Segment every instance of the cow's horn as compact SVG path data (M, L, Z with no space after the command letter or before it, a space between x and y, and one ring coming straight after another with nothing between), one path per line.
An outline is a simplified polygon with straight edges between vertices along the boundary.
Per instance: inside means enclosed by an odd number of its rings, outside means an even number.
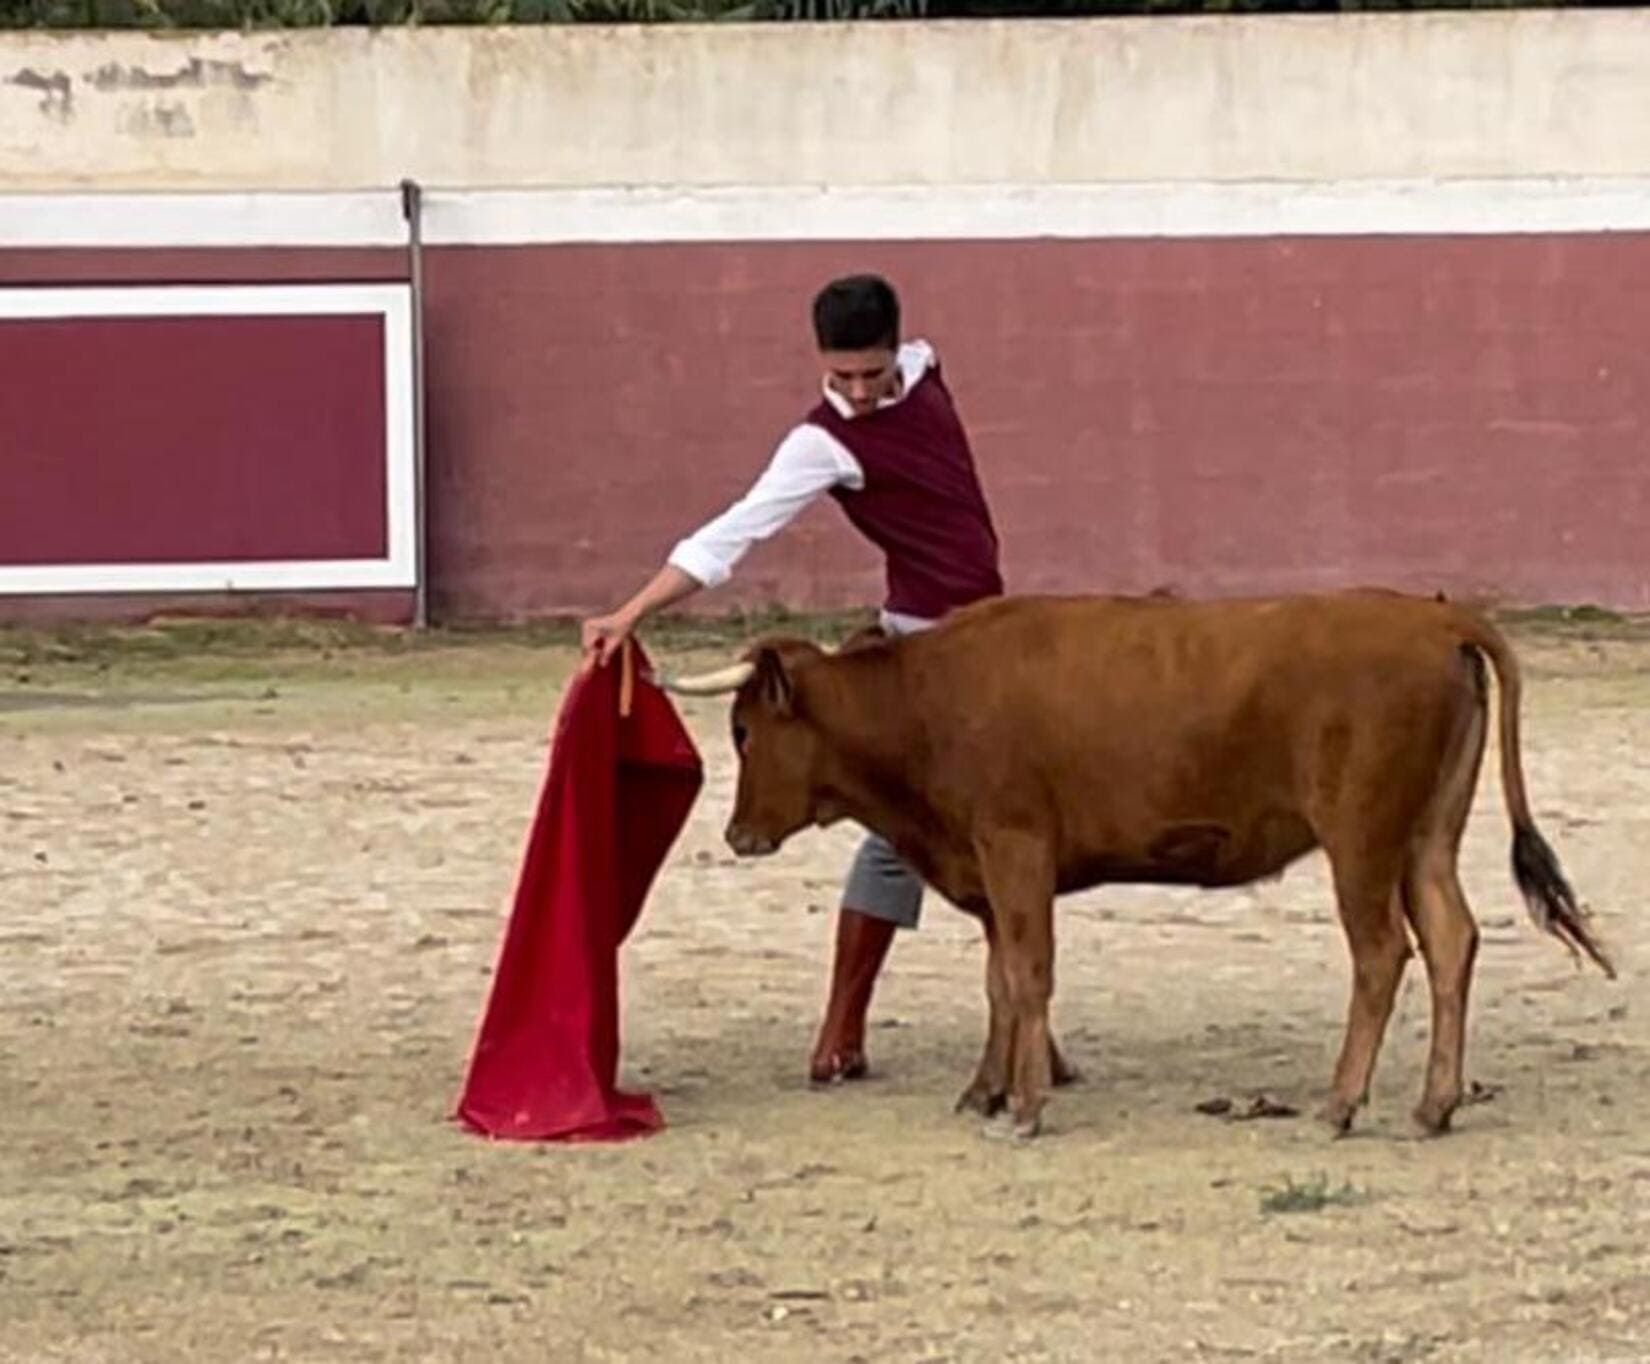
M659 685L665 690L676 694L705 696L730 693L738 690L754 673L755 665L747 660L718 670L693 676L676 678L663 675L659 676Z

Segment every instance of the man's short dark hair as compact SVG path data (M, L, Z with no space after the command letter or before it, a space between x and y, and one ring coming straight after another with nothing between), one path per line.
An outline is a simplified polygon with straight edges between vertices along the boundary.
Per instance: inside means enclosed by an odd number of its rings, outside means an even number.
M826 285L816 296L813 306L813 322L817 345L822 351L853 351L880 348L897 349L900 326L900 307L895 291L882 277L866 274L839 278Z

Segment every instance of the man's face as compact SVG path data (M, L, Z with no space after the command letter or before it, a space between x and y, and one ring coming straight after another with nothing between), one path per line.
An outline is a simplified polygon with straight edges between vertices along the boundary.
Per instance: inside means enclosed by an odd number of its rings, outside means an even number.
M891 348L875 348L864 350L847 351L829 350L819 352L827 384L849 403L856 415L864 415L876 410L878 403L897 394L900 380L896 351Z

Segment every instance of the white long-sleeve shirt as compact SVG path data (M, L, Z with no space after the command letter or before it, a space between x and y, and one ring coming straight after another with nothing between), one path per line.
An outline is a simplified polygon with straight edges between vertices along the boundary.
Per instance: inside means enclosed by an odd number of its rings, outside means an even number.
M839 485L858 490L864 487L864 472L856 458L840 441L819 426L804 422L791 429L778 445L769 463L743 497L674 547L668 561L708 588L725 582L752 545L782 529L819 496ZM935 362L934 349L924 340L912 340L900 346L896 359L902 379L898 392L878 405L884 407L901 401ZM825 397L845 418L853 419L852 408L827 382L824 386Z

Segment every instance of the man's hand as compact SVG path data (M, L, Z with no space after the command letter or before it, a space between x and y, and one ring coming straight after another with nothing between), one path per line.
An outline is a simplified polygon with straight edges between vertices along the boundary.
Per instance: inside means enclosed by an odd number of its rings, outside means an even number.
M595 666L603 666L619 651L625 639L631 635L635 627L635 619L626 612L620 611L610 615L588 619L582 623L581 644L582 652L581 673Z
M610 614L585 620L582 625L581 638L582 653L581 673L605 664L615 655L640 622L656 611L683 599L700 590L702 584L682 570L667 563L646 586L620 608Z

